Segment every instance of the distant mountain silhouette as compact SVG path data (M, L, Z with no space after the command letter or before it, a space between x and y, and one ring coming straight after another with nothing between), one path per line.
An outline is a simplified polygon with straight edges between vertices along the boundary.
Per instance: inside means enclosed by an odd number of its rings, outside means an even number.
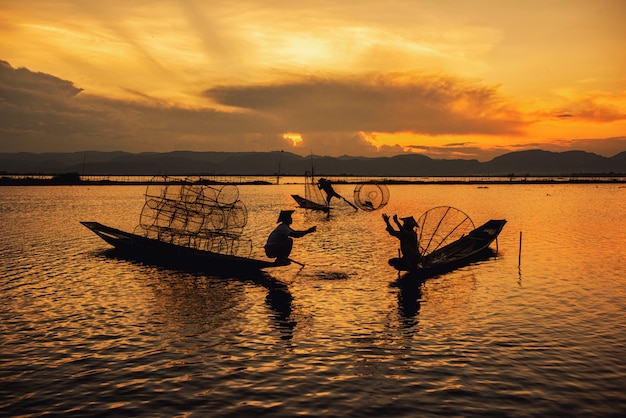
M557 153L539 150L528 150L502 155L484 164L488 169L489 172L502 174L507 172L519 174L529 173L534 174L562 175L588 173L625 172L624 156L620 165L618 155L612 158L603 157L596 154L580 151L572 151Z
M316 173L323 175L387 176L503 176L507 175L524 176L561 176L591 174L626 174L626 150L610 158L583 151L553 152L538 150L530 150L505 154L485 163L474 160L439 160L416 154L405 154L392 157L378 157L374 158L356 157L301 156L287 152L201 152L181 151L162 153L97 152L93 151L66 153L0 153L0 173L13 174L56 174L73 172L89 175L275 175L280 167L281 175L302 175L313 167Z

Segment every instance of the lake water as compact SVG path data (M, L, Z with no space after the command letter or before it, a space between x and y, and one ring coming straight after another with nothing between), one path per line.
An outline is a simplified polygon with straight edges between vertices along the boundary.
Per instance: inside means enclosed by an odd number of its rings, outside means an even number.
M291 258L304 264L269 270L270 278L287 286L281 295L256 281L173 270L112 257L107 244L78 222L95 221L133 232L144 202L144 186L0 187L0 416L297 416L465 416L621 416L626 409L626 188L622 185L555 185L390 185L390 202L382 211L356 212L341 203L330 217L297 209L293 227L317 226L317 232L297 240ZM397 286L397 274L386 261L397 254L397 242L385 232L381 213L419 216L428 208L447 204L465 211L477 226L492 218L508 221L497 243L499 256L411 286ZM244 235L253 241L253 256L263 259L262 246L281 209L295 208L291 193L303 194L303 185L239 186L240 197L249 211ZM350 198L353 186L337 185L336 191Z

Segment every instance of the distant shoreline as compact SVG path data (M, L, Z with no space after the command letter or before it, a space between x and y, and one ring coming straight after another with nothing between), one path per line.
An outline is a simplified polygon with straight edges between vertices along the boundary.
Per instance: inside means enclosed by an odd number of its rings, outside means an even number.
M462 176L408 178L404 177L394 178L389 176L377 178L354 176L327 176L336 184L352 184L371 183L393 185L492 185L515 184L626 184L626 175L573 175L571 176ZM0 186L107 186L136 185L189 183L186 176L173 176L165 180L144 179L149 176L101 176L97 179L89 178L95 176L89 176L85 179L78 175L72 173L53 176L37 175L7 175L0 177ZM304 184L305 178L300 182L287 181L282 183L274 176L190 176L199 179L195 181L209 185L266 185L287 184ZM292 179L299 176L284 176Z

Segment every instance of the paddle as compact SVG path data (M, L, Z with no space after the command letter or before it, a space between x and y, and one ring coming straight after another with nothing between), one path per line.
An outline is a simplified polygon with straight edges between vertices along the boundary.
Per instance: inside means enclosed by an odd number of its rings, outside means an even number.
M289 261L293 263L297 264L303 267L306 265L302 263L301 263L290 258L288 258Z
M352 207L357 211L358 211L358 208L353 204L342 196L338 195L340 198Z

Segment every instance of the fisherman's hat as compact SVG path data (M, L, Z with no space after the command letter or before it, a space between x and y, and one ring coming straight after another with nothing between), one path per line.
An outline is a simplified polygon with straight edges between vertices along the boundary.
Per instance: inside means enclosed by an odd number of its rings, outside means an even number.
M417 227L418 225L416 221L413 216L411 216L407 217L401 218L402 221L407 224L414 227Z
M283 222L286 220L291 219L291 215L296 211L292 210L281 210L281 211L277 220L277 223Z

